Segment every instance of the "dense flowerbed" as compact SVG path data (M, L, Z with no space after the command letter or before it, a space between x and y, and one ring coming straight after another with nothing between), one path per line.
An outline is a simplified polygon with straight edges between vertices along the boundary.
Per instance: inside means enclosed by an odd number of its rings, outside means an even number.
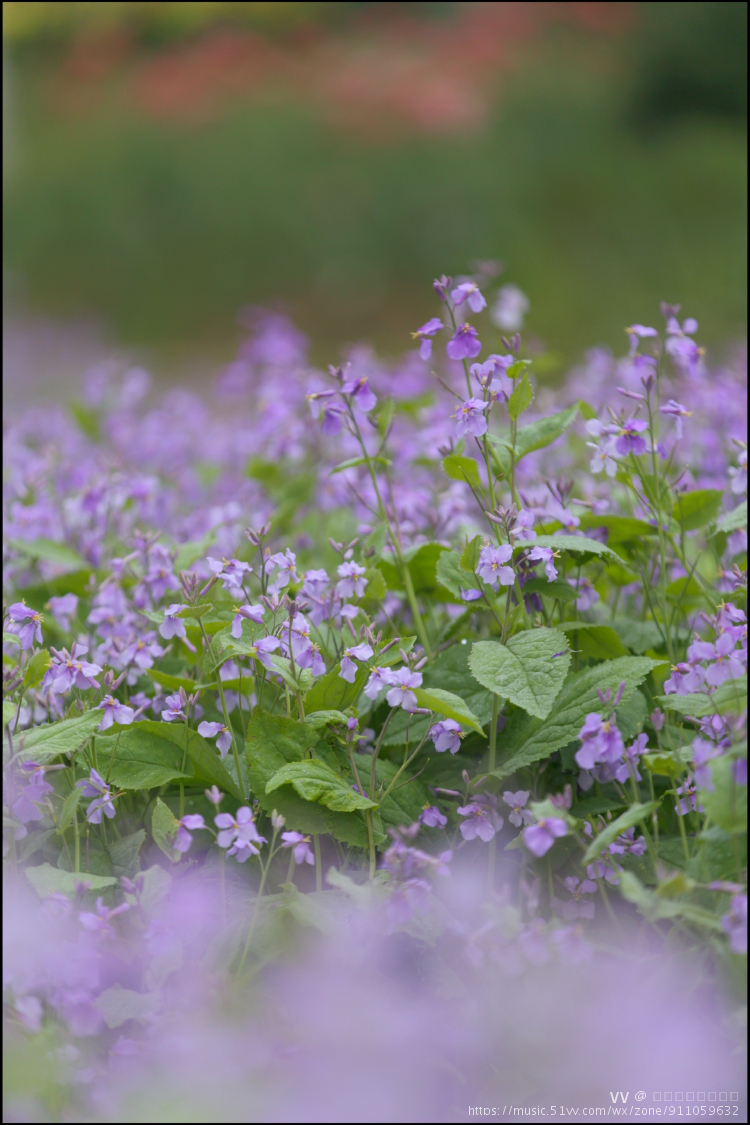
M695 340L697 323L664 306L665 330L633 324L624 358L594 350L558 391L538 387L518 335L487 356L481 342L485 300L475 279L436 280L437 315L414 334L419 350L388 366L364 348L327 374L310 368L304 339L282 316L257 313L239 355L206 400L176 389L151 406L145 371L92 370L74 407L32 409L8 421L5 434L4 782L7 1120L454 1120L470 1105L609 1097L609 1085L700 1091L740 1089L738 1006L746 951L746 382L741 360L713 368Z

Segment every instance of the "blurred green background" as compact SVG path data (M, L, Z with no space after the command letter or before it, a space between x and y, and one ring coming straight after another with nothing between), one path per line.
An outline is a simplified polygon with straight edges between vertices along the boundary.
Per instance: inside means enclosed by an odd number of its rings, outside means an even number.
M517 283L532 302L524 330L547 345L560 367L597 342L623 351L626 323L658 323L659 300L677 301L701 322L700 339L718 347L744 334L746 289L746 4L734 3L565 4L65 4L5 3L4 8L5 95L4 262L5 318L91 318L114 344L145 354L162 373L177 372L198 355L210 364L230 358L237 342L237 310L251 303L284 308L312 338L315 361L336 359L341 344L365 338L388 355L410 346L409 331L435 312L430 283L435 274L468 272L474 259L499 259L505 266L498 283Z

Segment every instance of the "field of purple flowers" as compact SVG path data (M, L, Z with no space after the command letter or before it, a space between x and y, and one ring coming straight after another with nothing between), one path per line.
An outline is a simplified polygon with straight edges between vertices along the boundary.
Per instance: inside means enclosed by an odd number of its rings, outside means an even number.
M282 316L256 312L238 356L206 398L172 389L153 405L147 372L100 367L88 373L78 403L21 412L5 425L3 670L6 1121L464 1120L474 1105L511 1120L513 1099L550 1120L577 1106L610 1104L611 1090L644 1090L644 1108L677 1091L692 1115L738 1115L744 1107L741 1015L747 947L746 550L746 373L742 356L716 368L697 343L698 323L665 305L658 327L630 325L622 358L594 350L556 391L539 386L518 334L489 355L481 337L492 338L482 276L435 281L436 316L413 333L417 348L390 366L362 347L327 373L310 368L305 338Z

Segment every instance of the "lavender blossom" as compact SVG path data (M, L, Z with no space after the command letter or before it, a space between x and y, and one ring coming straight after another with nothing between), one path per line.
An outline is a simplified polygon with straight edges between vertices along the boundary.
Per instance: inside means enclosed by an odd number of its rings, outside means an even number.
M186 631L184 621L178 618L178 614L183 610L189 607L185 604L175 603L164 609L164 622L159 628L159 632L161 636L168 640L175 638L186 638Z
M412 338L420 340L419 354L420 358L425 362L429 360L432 354L432 338L445 327L441 319L434 316L420 328L412 333Z
M371 658L374 654L372 647L366 643L361 644L344 649L342 656L339 677L352 684L356 677L357 671L357 667L353 660L365 661Z
M506 790L503 794L503 802L511 808L511 812L508 819L510 823L517 827L533 823L534 819L533 813L529 810L524 808L530 795L528 791L520 791L514 793Z
M243 806L237 810L236 817L232 817L229 813L220 813L214 817L214 822L220 830L217 836L217 843L219 847L228 849L227 856L236 855L238 862L243 863L253 855L259 854L259 845L265 843L266 839L258 834L252 811L249 807Z
M55 619L63 630L67 632L70 628L70 620L77 612L79 599L74 593L70 593L57 597L50 597L48 604L51 611Z
M630 453L637 455L644 453L648 448L646 440L641 436L648 428L648 424L644 419L631 418L624 421L618 430L619 434L615 446L617 453L621 456L626 456Z
M405 711L414 712L417 707L417 699L413 689L421 687L423 678L421 672L412 672L405 666L391 673L390 686L386 698L390 707L402 707Z
M192 832L206 828L203 816L199 814L187 814L178 821L178 827L172 845L176 850L183 854L189 850L192 844Z
M545 567L545 574L549 582L554 581L558 576L558 572L554 564L554 558L560 556L550 548L536 546L529 552L528 557L529 561L534 562L544 561Z
M81 779L76 783L76 787L80 788L85 798L96 798L88 805L87 816L88 823L101 824L102 812L110 819L114 818L116 814L110 787L95 769L91 767L88 779Z
M313 866L315 865L315 858L310 847L310 837L296 831L287 831L282 834L282 842L281 847L287 849L292 849L295 864L300 865L304 863Z
M233 592L240 590L245 579L245 575L252 572L252 568L248 564L235 559L224 559L220 561L208 556L207 562L214 576L221 580L223 588L228 591Z
M730 948L734 954L747 954L747 922L748 900L746 892L734 896L731 901L729 912L721 918L721 924L729 939Z
M370 388L368 378L362 375L362 377L350 379L344 382L342 386L342 391L352 396L354 406L363 413L367 413L374 409L377 404L377 398Z
M532 854L538 857L545 855L553 845L556 839L567 835L567 825L564 820L556 818L543 818L523 830L523 842Z
M364 577L367 570L354 562L350 561L341 564L337 570L340 579L336 587L338 593L341 598L362 597L368 584L368 579Z
M476 329L467 322L458 327L446 346L447 356L453 360L459 360L475 358L481 351L482 346L477 336Z
M98 706L98 709L104 710L104 716L97 729L101 731L107 730L116 722L121 725L129 725L133 723L135 713L133 709L110 695L106 695Z
M496 591L499 585L506 587L514 584L516 574L511 566L504 565L512 560L513 548L506 544L495 547L489 544L481 549L476 574Z
M451 293L451 298L456 308L465 302L467 302L472 312L476 314L486 307L486 300L475 283L471 282L463 282L456 287Z
M468 433L475 437L479 437L486 433L488 428L488 423L484 413L490 404L480 399L471 398L460 405L452 417L456 419L456 434L459 438L463 437Z
M103 899L99 896L96 901L96 913L84 912L79 913L79 920L84 929L101 937L116 938L116 932L110 923L111 919L129 910L131 906L127 903L122 903L118 906L110 909L104 906Z
M460 825L461 836L468 841L478 837L485 842L492 840L503 824L503 819L493 808L475 801L463 806L459 806L456 810L464 819Z
M43 644L43 638L41 625L42 615L22 603L13 603L9 608L9 614L11 621L8 627L9 631L14 632L18 637L23 651L32 648L35 642L39 644Z
M419 822L426 827L435 828L441 828L445 827L447 823L447 819L436 806L432 806L428 804L423 807L419 817Z
M429 732L429 736L433 742L436 752L441 753L447 750L453 755L457 753L460 748L461 736L461 728L459 723L451 719L445 719L432 726Z
M225 757L232 745L232 735L228 727L220 723L204 721L199 724L198 729L198 733L205 738L213 738L219 735L216 745L222 759Z

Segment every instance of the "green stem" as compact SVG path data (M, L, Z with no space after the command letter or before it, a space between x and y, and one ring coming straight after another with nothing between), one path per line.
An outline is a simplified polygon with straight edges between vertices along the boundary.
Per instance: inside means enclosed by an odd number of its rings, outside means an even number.
M320 840L318 834L314 834L313 838L314 842L315 860L316 892L322 892L322 868L321 859Z
M368 795L371 800L375 800L376 774L377 759L379 754L383 739L391 720L397 709L398 708L392 708L385 720L376 744L372 757L370 780L370 789Z
M242 775L240 769L240 764L239 753L236 740L227 708L225 699L223 686L220 673L217 676L217 680L224 718L232 739L232 746L234 759L237 772L237 780L238 788L242 793ZM246 797L249 799L249 792Z

